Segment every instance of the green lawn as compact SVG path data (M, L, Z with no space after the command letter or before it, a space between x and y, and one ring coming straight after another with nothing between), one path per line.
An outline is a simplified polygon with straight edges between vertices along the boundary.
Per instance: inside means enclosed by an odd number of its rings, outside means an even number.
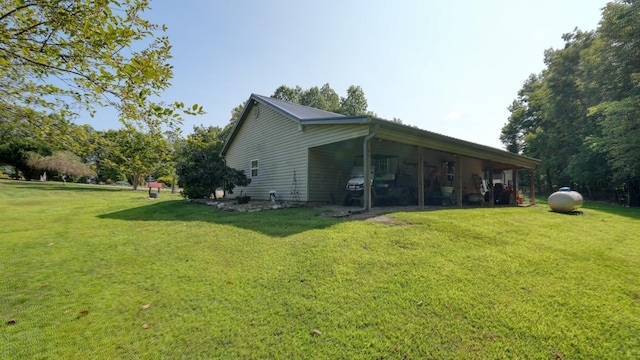
M0 358L99 359L217 358L224 359L458 359L463 358L640 359L640 210L585 203L582 215L553 214L545 204L524 208L482 208L392 213L393 224L324 218L314 209L287 209L249 213L227 213L211 207L186 203L164 190L159 200L146 200L146 192L100 187L0 180Z

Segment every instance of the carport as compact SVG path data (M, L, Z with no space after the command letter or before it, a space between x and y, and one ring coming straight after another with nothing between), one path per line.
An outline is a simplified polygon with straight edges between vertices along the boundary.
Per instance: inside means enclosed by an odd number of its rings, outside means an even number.
M530 174L529 191L531 200L534 204L534 173L542 161L505 151L385 120L370 117L367 135L310 148L308 152L309 175L308 190L310 202L338 203L345 194L345 184L356 156L361 156L367 161L363 161L365 181L364 199L360 210L367 211L372 209L370 168L372 154L391 154L400 156L403 166L403 171L410 172L415 184L418 209L425 209L425 184L431 184L434 179L453 188L453 195L458 206L462 206L464 194L476 193L476 177L482 174L489 174L484 180L489 183L493 183L493 173L500 171L511 171L513 188L518 189L517 170L528 169ZM490 205L494 204L492 191Z

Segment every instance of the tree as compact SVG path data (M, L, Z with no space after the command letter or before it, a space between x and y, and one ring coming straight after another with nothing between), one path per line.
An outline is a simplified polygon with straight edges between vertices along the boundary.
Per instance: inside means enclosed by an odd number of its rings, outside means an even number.
M284 85L280 85L271 96L271 97L276 99L293 103L299 103L300 96L302 92L302 89L299 85L294 88L290 88Z
M230 122L232 122L232 123L238 120L242 114L243 111L247 104L247 100L246 100L241 104L232 109L231 114Z
M610 101L618 101L628 97L640 95L640 0L625 0L618 2L610 2L605 6L599 28L599 32L603 41L603 47L601 55L604 60L600 65L604 66L606 73L601 73L600 81L607 85L603 90L604 99Z
M544 59L547 66L544 80L547 93L545 112L539 123L544 132L545 145L543 155L545 159L545 167L549 176L548 180L549 190L573 182L567 171L571 157L579 153L583 142L591 129L587 124L589 120L586 116L587 112L587 106L580 86L582 51L590 46L592 33L584 33L576 29L573 34L564 34L565 46L562 50L548 50Z
M520 154L522 153L524 140L524 133L521 128L521 125L527 109L525 104L515 99L512 104L508 108L511 114L508 123L504 125L501 130L500 141L506 146L506 150L513 153Z
M236 185L245 186L249 184L251 180L247 178L244 172L227 167L214 146L206 146L200 150L190 153L186 159L177 165L177 171L183 191L185 197L194 199L199 198L217 198L216 191L218 188L222 188L230 194Z
M0 164L10 165L14 170L13 173L17 179L22 176L27 179L32 179L35 175L35 171L28 163L30 157L33 152L38 153L44 156L51 155L53 150L51 141L47 141L43 138L38 136L34 128L21 118L0 118Z
M169 148L167 141L161 133L157 132L142 132L132 128L125 128L120 130L110 130L102 134L100 142L105 152L102 161L102 167L110 169L114 172L119 172L127 174L135 191L145 178L160 168L165 161L169 160L168 152Z
M640 0L623 0L608 3L603 10L601 22L597 30L586 32L576 29L571 33L562 35L565 45L562 49L550 49L545 52L545 69L538 75L533 75L525 82L516 99L509 108L511 113L508 123L502 128L501 139L508 150L539 158L543 161L541 173L548 190L561 185L569 185L585 191L592 197L603 191L610 192L620 187L638 186L632 179L640 177L640 120L640 34Z
M194 125L192 134L188 135L187 140L187 146L191 148L193 152L197 150L201 150L207 147L211 147L213 151L221 152L227 133L226 135L225 129L215 126L206 126L200 125L195 127Z
M597 197L596 191L608 188L608 182L612 180L611 170L604 153L600 151L594 144L591 138L587 138L578 153L572 156L568 164L567 173L570 177L575 187L579 189L584 190L589 198L593 199Z
M584 133L587 110L579 83L579 49L585 45L573 43L573 36L565 35L566 47L561 50L546 50L545 55L546 69L539 75L531 75L525 82L516 99L508 108L511 113L508 123L502 128L501 139L509 151L543 159L541 172L544 176L539 183L546 184L547 192L562 185L571 185L573 181L568 171L570 159L582 150L582 145L589 132Z
M500 138L502 143L507 147L508 151L520 154L524 154L535 157L538 154L530 149L533 145L531 141L538 129L545 112L545 99L547 98L546 89L542 80L542 75L531 74L518 92L518 96L508 108L511 114L507 123L502 129Z
M336 92L332 89L328 83L325 83L320 89L320 93L324 101L325 105L325 110L332 111L330 112L335 112L339 111L340 105L340 98Z
M166 29L143 19L142 13L150 8L148 0L94 1L68 0L47 1L33 0L0 0L0 85L0 117L9 121L24 119L44 133L54 132L56 124L42 114L49 113L57 114L59 119L70 119L77 115L77 108L95 112L95 106L114 106L119 112L121 121L125 124L139 123L154 128L162 124L174 125L181 121L179 110L189 114L202 113L202 108L196 105L186 108L179 102L167 105L153 102L170 84L172 69L168 61L171 57L168 37L156 35Z
M184 194L187 198L208 198L212 196L216 198L216 189L222 188L230 194L235 186L246 186L251 182L243 172L227 167L219 154L224 143L224 130L213 126L206 127L202 126L195 126L193 134L189 135L178 161L176 168Z
M327 103L324 98L318 87L312 87L302 93L299 99L299 104L311 107L318 109L327 110Z
M367 115L367 101L364 92L360 86L351 85L347 90L347 96L340 99L340 107L338 113L349 116L362 115Z
M621 183L629 179L640 177L640 144L637 139L640 134L640 15L640 1L628 0L617 3L609 3L604 9L600 29L602 42L599 66L606 69L606 73L596 73L593 77L593 82L602 84L601 89L602 98L600 103L590 109L590 115L596 118L601 129L601 133L594 136L594 147L604 154L615 173L614 179Z
M320 89L316 86L304 90L299 86L291 88L281 84L270 97L280 100L324 110L347 115L363 115L367 114L367 102L361 87L351 85L347 91L347 97L341 99L336 92L326 83Z
M56 151L52 155L44 157L34 152L29 160L29 167L58 173L65 184L67 176L77 177L88 176L95 176L95 172L88 168L86 164L82 163L78 157L74 154L66 151Z
M614 179L619 182L623 182L629 179L640 177L640 132L640 96L628 98L620 101L603 103L598 107L593 108L593 112L600 112L604 115L601 121L603 135L595 139L594 144L594 148L604 154L615 174Z
M35 170L29 164L29 159L32 153L50 153L50 149L41 144L36 143L30 139L16 136L12 141L6 142L0 142L0 165L7 165L13 168L12 174L14 178L19 179L23 177L26 179L33 179L36 175Z

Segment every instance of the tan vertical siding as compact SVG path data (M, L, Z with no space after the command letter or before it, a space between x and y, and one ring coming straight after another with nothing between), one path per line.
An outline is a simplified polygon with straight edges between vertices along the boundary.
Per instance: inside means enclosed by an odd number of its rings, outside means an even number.
M292 200L292 195L294 171L296 176L296 186L299 201L307 201L306 186L307 159L306 150L300 146L300 138L297 123L265 105L258 105L259 113L258 117L254 117L255 107L248 115L240 130L230 145L225 158L228 166L244 171L252 180L251 184L246 187L235 189L234 193L238 194L242 190L254 199L269 200L269 191L275 190L278 198L284 200ZM259 172L257 177L251 177L251 160L259 160Z

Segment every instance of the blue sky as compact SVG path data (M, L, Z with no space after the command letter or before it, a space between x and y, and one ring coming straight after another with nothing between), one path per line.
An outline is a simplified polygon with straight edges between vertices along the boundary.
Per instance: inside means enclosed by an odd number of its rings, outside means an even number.
M584 31L596 29L606 0L482 0L432 1L325 0L321 1L287 0L259 1L154 0L146 17L155 23L167 25L173 53L174 79L163 99L169 102L178 100L188 104L199 103L208 114L186 119L182 129L186 136L196 124L223 126L228 123L231 110L254 93L269 96L280 85L310 87L328 83L342 97L350 85L362 86L368 101L368 109L387 119L399 118L406 124L481 144L502 148L499 138L501 128L508 119L508 107L529 74L542 71L544 49L563 47L561 36L577 27ZM95 118L78 118L77 123L88 123L100 130L121 127L110 111L99 111Z

